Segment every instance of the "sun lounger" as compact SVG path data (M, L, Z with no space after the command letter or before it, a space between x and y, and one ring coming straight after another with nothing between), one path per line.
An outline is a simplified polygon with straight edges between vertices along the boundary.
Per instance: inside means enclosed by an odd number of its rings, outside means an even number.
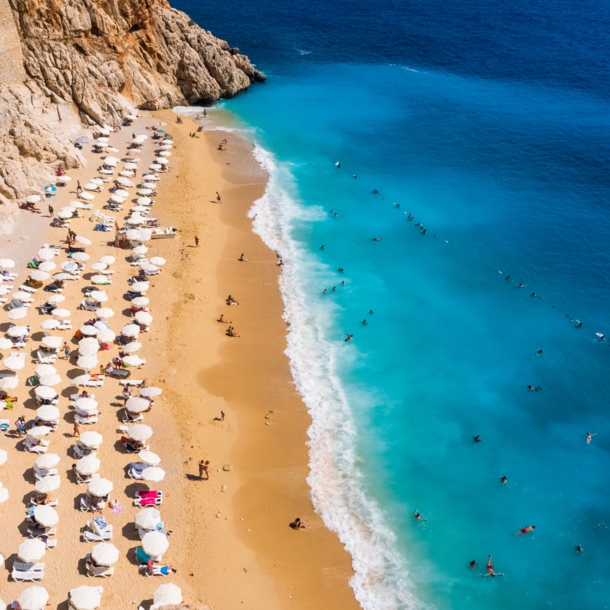
M128 476L133 479L140 480L142 479L142 471L148 467L148 465L140 462L133 462L129 464Z
M81 303L80 307L84 310L91 311L95 311L100 308L100 304L98 302L85 299Z
M44 364L52 364L58 359L58 354L50 354L37 349L35 358L37 363Z
M127 380L123 380L118 383L123 386L138 386L142 385L144 380L140 380L131 379Z
M136 498L134 501L134 506L138 507L157 506L162 505L162 496L151 498Z
M13 563L13 568L22 571L27 571L31 570L36 571L44 571L44 563L37 563L29 562L27 563L15 561Z
M170 566L153 566L149 568L148 564L141 564L139 567L139 571L143 572L145 576L149 577L156 576L166 576L172 574L172 570ZM152 568L152 573L149 572Z
M94 512L98 510L102 510L106 504L104 501L100 501L95 508L88 499L84 497L80 497L80 510L83 512Z
M144 419L142 414L133 414L133 415L128 412L126 412L122 419L123 423L135 423L142 422Z
M114 567L104 566L96 566L90 565L87 572L87 577L106 577L114 575Z
M33 471L34 469L34 474L37 480L41 480L47 477L52 476L58 476L58 468L44 469L40 469L34 464Z
M43 539L46 544L46 538L56 535L57 531L57 527L47 528L33 527L27 529L28 537L31 538L39 538Z
M0 431L5 432L6 430L7 432L10 427L10 420L8 419L0 419Z
M98 418L97 415L86 417L80 416L79 414L75 414L75 415L74 419L76 423L81 425L94 424L98 422Z
M139 499L147 498L151 498L162 497L163 493L162 491L158 490L144 490L140 491L136 491L135 494L136 498L141 498Z
M33 443L30 439L26 438L24 441L24 448L27 452L36 453L45 453L48 449L48 445L49 441L40 441L40 444Z
M39 581L44 578L44 564L37 564L43 566L43 568L38 570L19 570L14 567L11 575L13 579L18 582L30 582Z
M53 499L53 500L44 505L47 505L53 507L57 506L59 502L58 499ZM39 505L34 501L34 497L33 497L31 498L30 499L30 506L35 506Z
M86 448L82 447L78 445L74 445L73 448L73 456L79 459L88 455L96 455L96 451Z

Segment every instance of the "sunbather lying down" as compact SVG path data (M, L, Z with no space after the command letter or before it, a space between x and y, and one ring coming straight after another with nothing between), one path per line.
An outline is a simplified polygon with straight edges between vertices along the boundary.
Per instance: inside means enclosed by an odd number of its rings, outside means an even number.
M145 564L139 565L139 570L144 572L148 576L158 576L156 575L166 576L172 573L176 573L177 569L170 565L160 566L154 566L152 560L150 560Z

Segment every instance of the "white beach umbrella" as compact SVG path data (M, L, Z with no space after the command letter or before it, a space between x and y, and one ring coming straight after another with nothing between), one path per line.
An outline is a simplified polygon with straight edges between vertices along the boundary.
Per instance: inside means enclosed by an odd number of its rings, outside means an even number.
M154 529L161 521L161 514L159 510L155 508L149 507L145 508L137 513L135 519L135 523L137 527L142 529L149 530Z
M166 261L167 260L161 257L152 257L150 260L150 262L154 265L158 266L162 266L165 265Z
M37 538L32 538L24 541L18 547L18 557L21 561L26 563L37 562L46 554L46 544L41 540Z
M78 262L77 262L73 260L69 260L62 263L61 264L61 270L70 274L77 272L80 270L80 266L79 266ZM58 275L60 274L55 274ZM60 279L62 278L57 278Z
M102 343L112 343L116 337L116 333L109 329L99 330L97 337L97 340Z
M163 166L169 164L169 160L163 157L157 159L157 163Z
M15 261L6 258L2 258L1 260L0 258L0 268L7 269L11 269L15 267Z
M113 194L108 198L114 203L120 204L124 203L125 199L124 197L121 197L115 194Z
M137 205L133 207L132 206L131 211L132 213L136 212L140 213L144 213L144 212L148 213L149 209L145 206L141 205Z
M89 298L90 298L98 302L105 302L108 300L108 296L106 292L102 290L94 290L89 293ZM107 263L104 261L105 265L110 263Z
M160 179L160 177L158 175L154 174L144 174L142 177L143 180L154 181L159 181Z
M37 253L37 258L46 261L52 260L55 256L55 251L52 250L48 248L41 248Z
M37 386L34 391L36 396L44 400L52 400L57 396L57 392L51 388L47 386Z
M121 176L127 178L131 178L135 176L135 174L133 171L125 170L126 169L119 171L119 176Z
M112 318L115 314L113 310L109 308L99 308L101 309L97 309L95 313L98 318L103 319L108 319Z
M17 320L24 319L27 315L28 311L28 307L19 307L21 308L14 309L10 311L7 315L8 318L12 320Z
M37 458L34 463L40 469L44 470L54 468L59 464L60 460L60 456L56 454L43 454Z
M24 590L20 595L17 601L21 610L43 610L45 607L49 599L49 595L44 587L37 586L33 586Z
M41 343L46 346L53 349L57 349L61 347L63 343L63 339L58 336L46 336L42 338Z
M15 375L16 376L9 376L0 378L0 389L5 390L15 389L19 383L19 377Z
M75 208L70 205L69 206L65 206L61 208L61 211L66 211L72 213L76 212L75 211Z
M98 497L102 497L107 495L113 490L113 486L112 482L107 479L103 478L97 478L91 480L88 485L88 491L93 495Z
M132 397L127 400L125 404L125 408L130 412L135 413L139 413L148 410L150 407L150 401L143 398L136 397Z
M116 165L119 161L119 159L115 157L111 156L108 156L104 158L104 164L109 165Z
M74 280L75 278L74 272L66 273L61 272L54 275L54 280Z
M79 357L77 361L77 366L85 370L89 371L98 366L99 362L97 356L93 355L85 355Z
M83 188L86 190L91 191L97 191L99 187L99 185L92 183L86 183Z
M132 284L132 290L135 292L145 292L150 288L150 284L147 282L137 281Z
M123 358L123 362L128 365L131 366L139 366L144 363L143 362L138 356L130 355L131 356L126 356Z
M0 338L0 349L7 350L5 349L10 349L13 347L13 343L10 339L4 338Z
M153 318L151 314L147 312L140 311L135 313L134 317L140 325L141 324L147 326L151 324L153 320Z
M0 465L1 465L5 464L8 458L8 453L6 450L2 449L0 449Z
M40 438L49 434L53 430L47 426L35 426L27 430L27 436L34 439Z
M140 197L136 200L137 204L138 204L142 206L146 206L150 204L153 201L148 197Z
M8 358L4 360L4 367L8 369L13 371L22 370L25 366L25 359L19 358L19 354L13 353Z
M144 182L143 185L144 188L155 190L154 189L158 187L157 186L156 184L149 182Z
M124 178L117 178L116 181L119 184L127 187L131 187L134 186L132 182L131 181Z
M1 487L0 490L0 504L1 504L7 501L9 497L9 493L7 488Z
M95 275L90 278L90 282L93 284L101 284L103 285L108 283L109 281L107 277L103 275Z
M133 121L137 120L138 117L132 114L127 114L125 118L129 120Z
M99 347L99 343L97 339L93 337L86 337L79 342L78 347L80 355L94 355L98 353ZM87 326L84 328L91 328L95 330L97 335L98 330L91 326Z
M166 474L164 470L158 467L148 467L142 471L142 476L143 480L150 482L159 482L164 479Z
M75 239L75 241L79 242L80 244L87 245L91 245L92 243L92 241L90 239L83 236L76 236Z
M67 298L63 295L57 294L53 294L55 295L52 295L46 299L46 302L49 303L57 304L63 302Z
M84 262L90 259L90 255L84 252L77 252L72 254L72 258L80 262Z
M167 144L172 145L174 143L173 140L169 139L164 139L163 141L162 139L162 144Z
M130 170L136 170L138 166L134 163L126 163L124 166L125 169Z
M56 182L59 183L67 183L71 181L72 179L70 176L64 175L63 176L57 177Z
M158 153L159 156L162 157L166 157L166 158L171 156L173 154L167 150L163 150L163 151Z
M79 329L81 333L87 337L94 337L99 333L98 329L94 326L89 324L83 326Z
M43 271L35 270L30 273L30 275L31 279L37 281L43 281L47 280L50 276L49 273Z
M57 215L60 219L64 220L69 219L73 217L73 213L65 210L61 210Z
M58 328L61 324L61 322L55 319L48 319L41 322L40 326L45 330L53 330Z
M134 324L129 324L124 327L121 330L120 334L126 337L135 337L140 333L140 329L138 325Z
M152 398L161 395L163 390L161 388L149 386L150 387L146 387L139 390L139 395L148 398Z
M135 341L128 344L122 347L122 351L127 354L131 354L137 352L140 348L141 350L142 344L139 342Z
M98 406L98 402L91 398L87 397L83 397L76 400L74 404L77 409L81 411L88 412L92 412L96 411Z
M101 178L94 178L90 180L90 182L99 186L101 186L105 183L104 182Z
M103 264L110 265L114 264L116 262L116 258L113 256L107 255L100 257L100 262Z
M105 151L108 152L118 153L120 152L119 149L107 145L105 148Z
M101 464L100 460L95 455L90 454L78 460L75 468L77 472L84 476L92 475L98 472L100 468Z
M115 195L125 198L129 197L129 192L123 189L119 189L115 191Z
M56 318L69 318L71 314L69 310L61 308L56 308L58 309L53 310L52 315Z
M25 326L17 325L7 329L6 334L10 337L17 337L28 336L30 332L29 327Z
M136 297L131 300L132 305L134 305L137 307L143 307L149 304L149 298L147 297L141 296L143 297Z
M152 189L148 188L142 188L138 190L137 193L140 196L146 196L151 195L152 191Z
M81 586L70 591L70 605L77 610L94 610L100 607L101 603L101 591L102 587Z
M35 371L36 375L41 376L49 374L57 374L57 370L53 365L49 364L41 364L36 367Z
M57 512L53 507L46 505L41 505L34 508L34 518L41 526L46 527L52 527L56 525L59 521L59 516Z
M40 201L41 199L42 198L38 195L31 195L26 197L26 202L31 203L36 203Z
M60 412L58 408L54 406L50 405L43 405L37 409L37 414L39 418L43 421L50 422L60 419Z
M111 566L118 562L119 556L119 549L112 544L108 543L101 543L94 546L91 552L91 556L94 562L98 565L107 566Z
M148 450L143 450L138 453L140 460L148 465L153 466L157 466L161 462L161 458L156 454Z
M183 602L181 589L173 583L160 585L154 594L154 604L158 607L165 605L179 605Z
M90 265L91 270L96 271L102 271L106 269L107 265L103 263L99 262Z
M52 271L56 268L56 264L54 262L50 261L45 261L41 263L40 263L38 267L41 270L47 272Z
M37 481L35 485L35 490L40 493L48 493L57 490L60 486L61 480L60 476L56 475L52 475L43 478Z
M18 292L13 293L12 298L22 301L25 300L32 300L32 295L29 293L21 291L16 291Z
M142 539L142 547L147 554L153 556L160 556L169 548L169 542L166 536L159 532L147 532Z
M143 255L147 253L148 251L148 247L144 245L140 245L133 248L132 252L137 255Z
M142 424L137 424L128 428L127 433L129 438L136 441L144 441L148 439L152 436L153 432L152 427Z
M102 144L108 143L109 140L108 137L98 137L97 140L98 143L104 143ZM106 131L105 129L104 132Z
M97 449L102 444L103 438L101 434L97 432L93 431L86 431L80 435L79 442L82 446L91 449Z
M91 209L89 208L88 208L88 204L85 204L79 201L77 201L71 203L72 207L76 208L74 209Z
M51 387L61 384L62 381L60 375L54 374L56 375L45 375L39 378L41 385Z
M77 195L78 198L88 201L90 201L94 200L94 195L90 194L92 193L84 192L82 192Z
M146 220L146 219L137 213L135 213L126 219L126 224L134 226L139 226L145 224Z

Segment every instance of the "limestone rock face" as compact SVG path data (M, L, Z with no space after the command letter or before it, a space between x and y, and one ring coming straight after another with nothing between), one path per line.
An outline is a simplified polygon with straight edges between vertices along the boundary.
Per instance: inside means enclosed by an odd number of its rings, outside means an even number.
M0 76L0 202L22 197L47 182L52 164L59 162L72 168L83 164L83 159L68 141L84 126L120 124L122 117L137 108L160 109L178 105L214 102L243 92L254 82L262 82L266 78L253 67L248 58L190 20L187 15L170 7L166 0L0 0L0 19L7 25L6 19L13 18L20 38L25 80L22 71L13 70L14 78ZM0 46L0 63L15 65L16 53Z

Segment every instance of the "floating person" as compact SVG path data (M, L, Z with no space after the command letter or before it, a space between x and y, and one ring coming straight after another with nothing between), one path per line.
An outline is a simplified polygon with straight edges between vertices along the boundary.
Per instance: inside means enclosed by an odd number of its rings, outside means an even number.
M336 286L333 286L333 289L331 290L336 291Z
M327 294L327 290L326 287L323 291L323 294Z
M373 241L380 241L383 239L380 237L377 237L373 238Z
M541 386L535 387L531 385L528 385L527 387L528 391L533 392L537 392L540 390Z
M535 297L537 296L535 292L534 292L528 296L531 297L529 298Z
M346 337L345 342L348 342L352 341L354 335L352 334L346 334Z
M338 272L343 273L344 273L344 268L338 268Z
M379 191L376 189L374 189L373 192L373 194L379 194Z
M358 178L357 175L353 175L354 179L357 179Z
M338 214L336 213L334 213L334 218L338 218Z
M335 163L335 166L338 168L342 167L341 166L340 162L339 161Z
M477 435L473 437L474 442L476 442L477 443L482 441L482 437L479 435Z
M369 314L373 315L374 313L374 312L371 308L369 311Z
M508 480L506 476L502 476L500 479L503 486L504 485L506 484Z
M601 333L596 333L596 336L600 339L598 340L603 341L605 340L605 336Z
M423 518L417 509L416 508L413 514L414 519L419 522L424 522L428 520Z
M476 560L472 560L471 562L470 560L469 566L471 570L475 568L477 565L477 564Z
M575 328L581 328L583 327L583 323L578 320L574 320L579 323L578 324Z
M511 277L510 273L505 279L505 281L510 281Z
M577 554L579 554L583 552L583 548L580 544L575 547L575 549Z
M321 245L320 250L324 250L325 248L325 246L323 245Z
M538 349L540 350L537 350L536 354L538 355L542 355L543 354L543 350L542 349Z
M513 534L516 536L519 536L525 534L530 533L534 531L536 526L532 525L529 525L522 528Z
M365 318L362 322L362 325L367 325L367 321Z
M594 433L586 432L586 440L587 444L590 444L592 440L592 437L597 435L597 433Z
M521 283L519 283L518 286L518 288L522 288L526 286L525 285Z
M484 577L488 577L489 576L494 577L499 576L503 576L503 574L499 573L495 573L494 567L492 561L492 557L491 554L488 558L487 565L487 573L480 576Z

